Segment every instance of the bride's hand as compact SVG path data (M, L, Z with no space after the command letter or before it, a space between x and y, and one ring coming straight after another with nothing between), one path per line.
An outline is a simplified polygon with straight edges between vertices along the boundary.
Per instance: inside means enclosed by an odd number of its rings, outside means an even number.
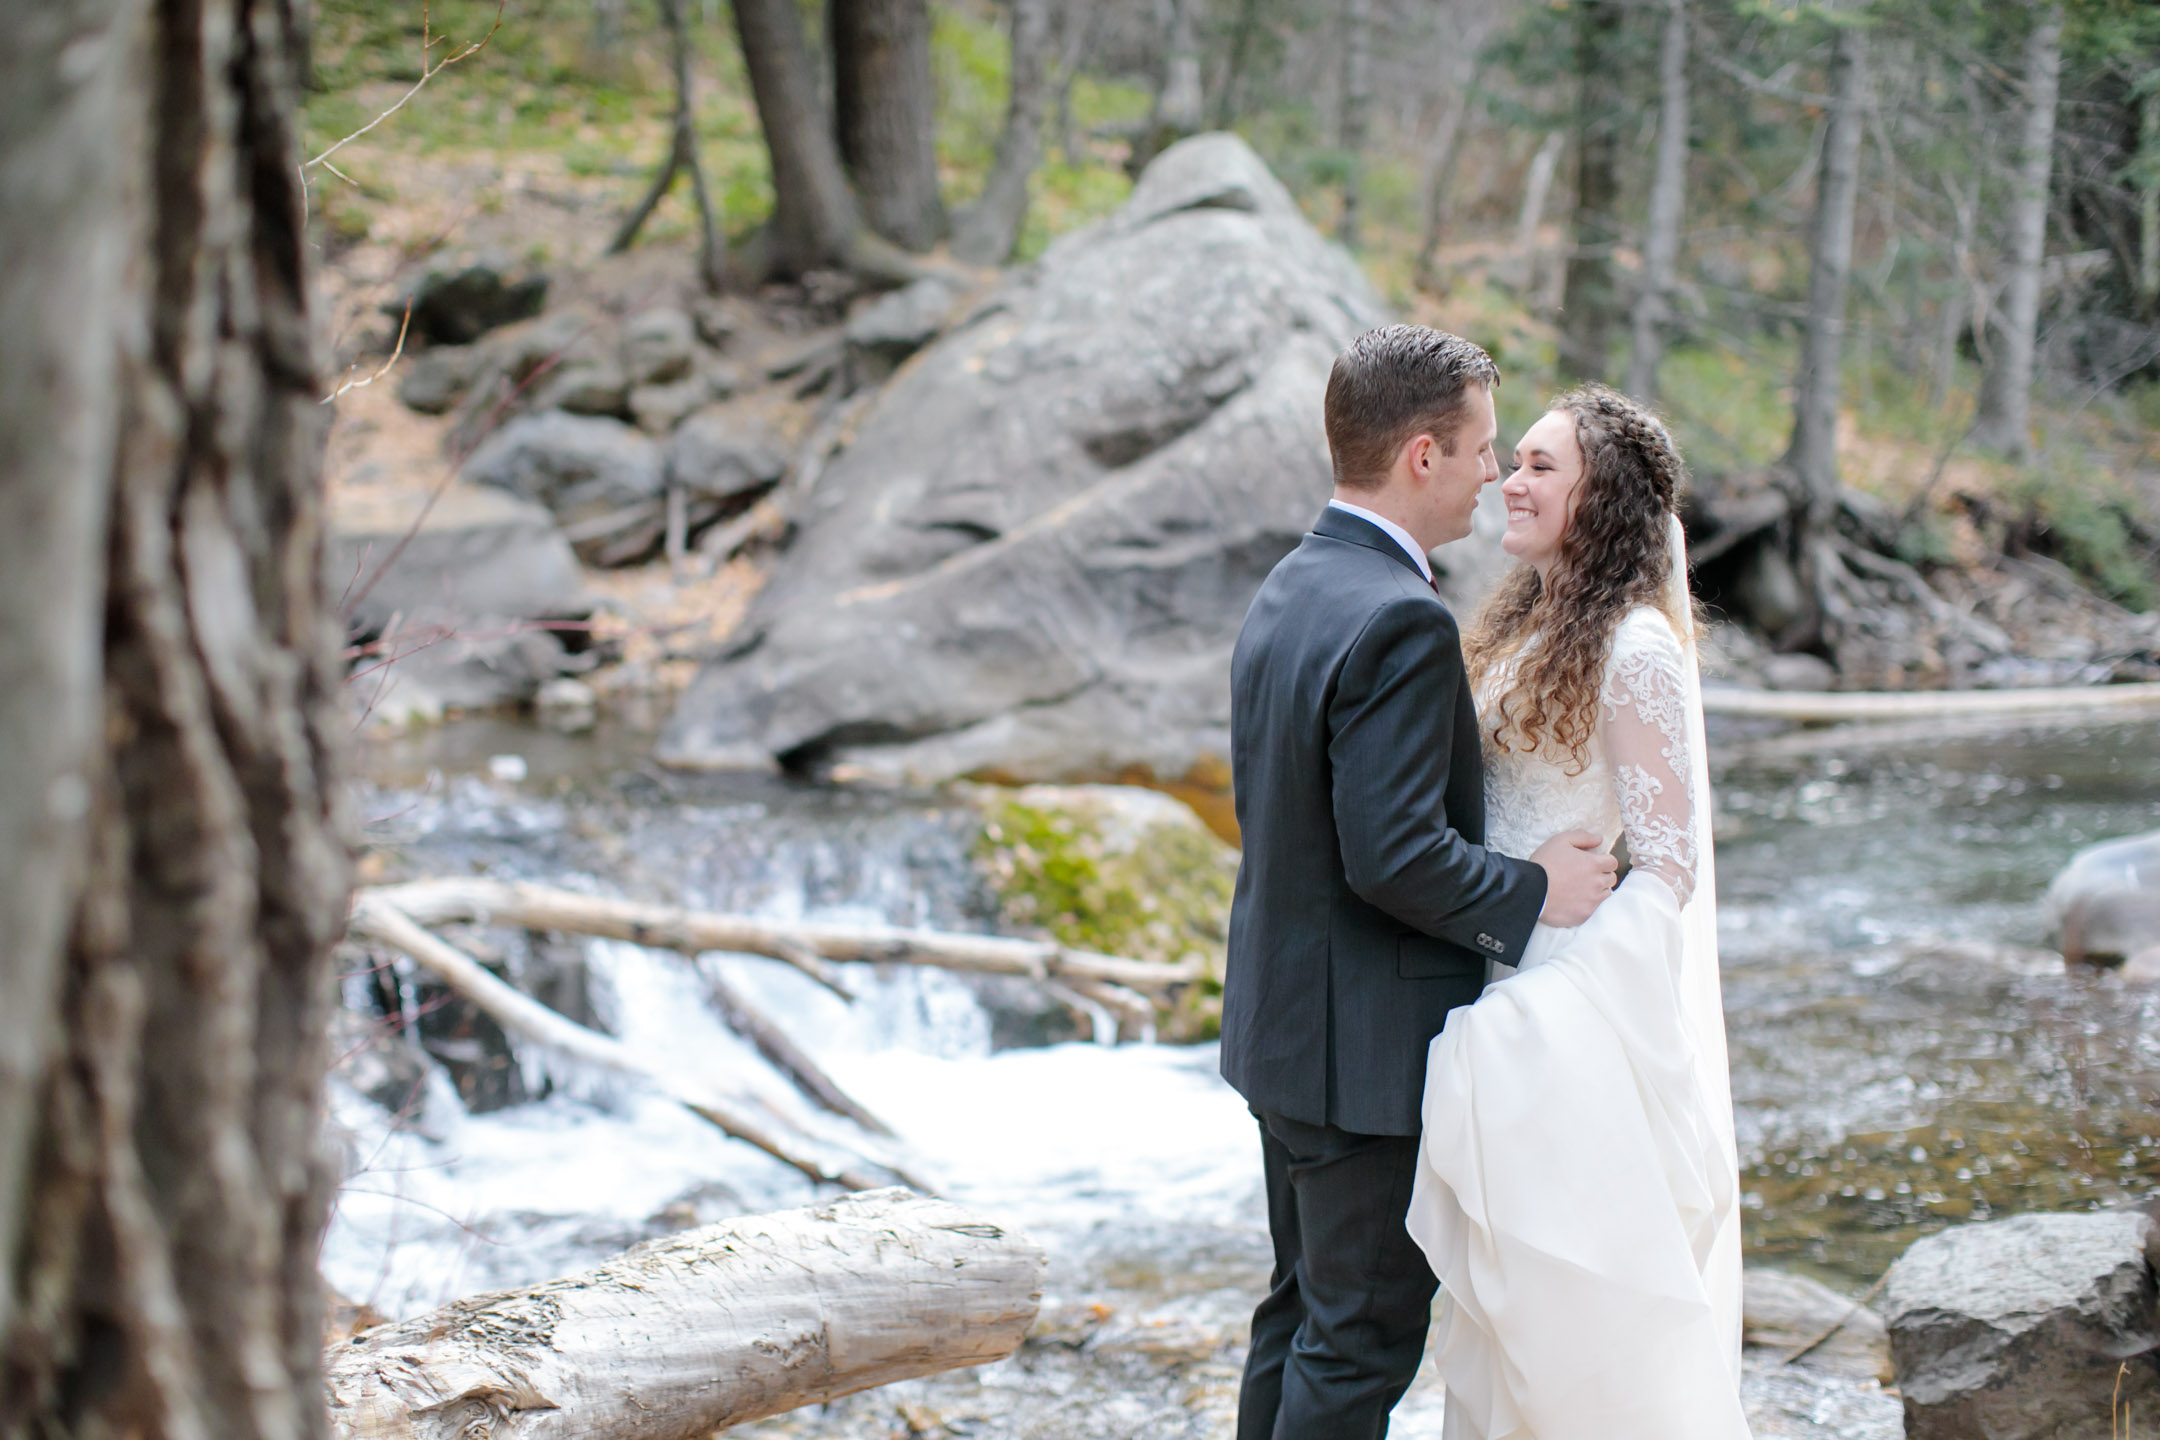
M1551 837L1529 858L1547 872L1547 893L1539 921L1559 928L1584 924L1616 884L1618 865L1614 857L1603 851L1601 838L1584 830L1571 830Z

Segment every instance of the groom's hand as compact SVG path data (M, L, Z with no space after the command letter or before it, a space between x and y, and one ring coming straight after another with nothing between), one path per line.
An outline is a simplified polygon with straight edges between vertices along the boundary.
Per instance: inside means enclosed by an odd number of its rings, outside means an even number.
M1600 838L1586 830L1571 830L1551 837L1529 857L1546 871L1547 893L1539 921L1561 928L1583 924L1615 886L1618 870L1617 859L1602 850Z

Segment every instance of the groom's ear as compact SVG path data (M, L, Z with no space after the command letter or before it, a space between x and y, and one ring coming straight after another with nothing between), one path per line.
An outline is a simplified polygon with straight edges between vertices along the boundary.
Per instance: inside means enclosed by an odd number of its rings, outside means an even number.
M1437 439L1429 433L1421 432L1409 438L1405 446L1405 457L1412 472L1420 476L1429 475L1442 451Z

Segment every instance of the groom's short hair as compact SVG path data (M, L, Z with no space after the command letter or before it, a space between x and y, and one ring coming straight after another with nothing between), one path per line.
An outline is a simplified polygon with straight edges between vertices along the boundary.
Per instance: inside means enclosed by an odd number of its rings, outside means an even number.
M1462 337L1425 326L1398 324L1374 329L1358 337L1334 361L1325 395L1325 425L1337 485L1346 489L1374 489L1384 483L1399 449L1417 434L1430 433L1450 456L1471 385L1496 387L1501 377L1488 352Z

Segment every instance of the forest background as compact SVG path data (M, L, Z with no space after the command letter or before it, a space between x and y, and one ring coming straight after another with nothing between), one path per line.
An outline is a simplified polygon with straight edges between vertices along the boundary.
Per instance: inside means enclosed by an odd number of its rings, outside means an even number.
M1344 241L1400 314L1477 338L1503 366L1503 434L1517 434L1560 382L1598 377L1655 399L1672 421L1706 500L1728 500L1748 525L1765 488L1790 497L1795 518L1771 572L1724 575L1727 607L1805 643L1806 528L1864 530L1873 548L1929 569L2007 554L2058 559L2101 595L2145 611L2160 591L2160 8L2117 0L2050 6L1915 0L1838 7L1722 0L1520 4L1383 0L1028 0L1015 47L1007 6L956 0L930 6L928 125L937 194L866 202L871 228L916 252L945 240L997 169L1016 53L1047 114L1014 257L1117 208L1139 163L1180 132L1232 127L1253 143L1320 226ZM422 77L423 23L437 59L484 35L488 48L339 153L313 189L329 253L387 233L413 265L461 237L437 206L423 225L410 212L453 189L463 206L499 210L519 188L613 216L632 211L673 142L668 11L623 0L532 0L502 12L481 0L418 7L326 0L314 20L309 153L359 129ZM730 265L789 270L765 248L775 169L730 11L715 0L683 0L696 141ZM640 245L695 243L697 216L684 189L654 212ZM531 235L523 260L538 265L589 260L566 232ZM346 330L348 350L386 349L395 328L379 319ZM821 5L798 9L814 55L827 44Z

